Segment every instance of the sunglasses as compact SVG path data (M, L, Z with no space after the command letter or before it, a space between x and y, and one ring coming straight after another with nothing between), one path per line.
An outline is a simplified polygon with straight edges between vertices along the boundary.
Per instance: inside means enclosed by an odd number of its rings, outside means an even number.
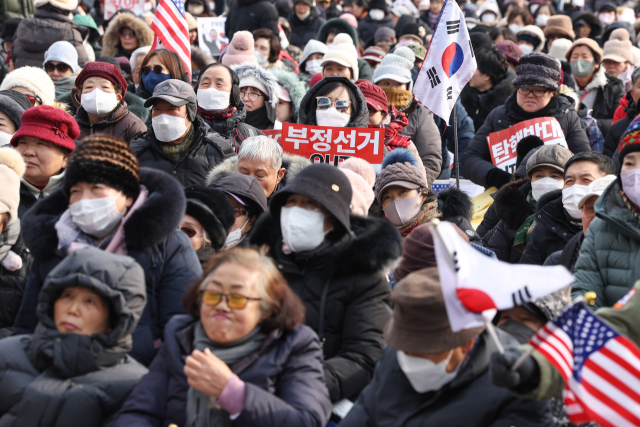
M328 97L317 97L317 109L323 111L327 110L333 106L335 106L336 110L342 113L346 113L348 110L351 103L350 101L342 100L336 100L335 103Z
M49 62L45 64L45 70L49 73L53 73L56 68L59 73L63 73L67 72L70 68L69 65L65 64L66 63L59 62L56 64L54 64L50 62Z
M247 211L244 209L238 208L234 208L234 213L236 218L241 217L239 216L247 215Z
M192 228L185 226L180 228L180 230L186 234L189 238L192 238L197 235L201 234Z
M26 95L25 93L25 95L29 100L32 106L36 106L36 102L38 102L42 105L42 101L38 96L34 95Z
M130 29L121 29L119 33L120 36L124 38L135 38L136 36L136 32Z
M261 298L253 298L247 297L237 294L224 294L219 292L211 291L200 291L202 302L210 306L216 306L225 298L228 306L233 309L244 309L250 300L261 300Z
M163 68L161 65L156 65L152 68L148 66L143 66L141 69L141 73L145 75L148 75L152 70L157 74L162 74Z

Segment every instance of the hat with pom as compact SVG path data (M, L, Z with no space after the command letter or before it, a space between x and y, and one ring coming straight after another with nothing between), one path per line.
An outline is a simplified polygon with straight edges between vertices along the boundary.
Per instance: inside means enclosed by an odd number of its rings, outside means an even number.
M358 59L358 54L353 43L353 39L346 33L339 33L334 39L333 45L324 56L321 65L323 68L330 62L334 62L343 66L351 68L352 73L351 80L358 80L359 74L359 69L357 61Z
M620 163L622 164L624 158L628 153L640 151L640 118L636 118L627 129L624 136L621 141L619 147L619 155Z
M26 169L25 163L20 153L16 150L7 146L0 149L0 181L3 185L0 185L0 214L9 213L8 225L12 223L19 217L17 213L20 200L20 181Z
M0 90L8 90L17 87L24 87L40 99L43 105L53 105L55 98L55 87L53 82L46 72L41 68L26 66L17 69L7 74L0 86Z
M358 22L354 15L353 15L350 13L344 13L338 17L348 22L351 26L357 29L358 27Z
M257 63L257 60L254 54L254 41L252 33L247 31L237 31L234 35L221 61L223 65L230 66L247 62Z
M380 204L382 203L381 199L383 191L388 187L393 186L398 186L409 189L428 188L428 184L417 164L415 157L407 149L396 149L388 154L384 159L382 165L382 169L376 180L375 186L376 198Z
M629 34L627 30L623 28L618 28L612 32L608 41L604 43L603 54L603 60L610 60L621 63L628 62L632 64L634 63L634 58L632 50L632 44L629 38Z
M352 198L350 206L351 214L361 216L367 216L369 208L375 199L374 193L372 189L368 184L363 177L350 169L342 168L341 170L348 178L352 188Z
M69 150L74 150L76 147L75 141L79 136L80 131L78 125L73 117L60 108L56 108L46 105L29 108L21 117L22 125L11 139L11 145L16 147L20 138L25 136L42 139Z
M413 51L407 47L401 47L396 49L393 53L388 53L383 59L379 67L375 69L373 77L373 84L385 79L387 79L408 84L407 90L412 92L413 83L411 71L414 66L415 59L415 55Z
M350 157L339 164L338 168L342 170L348 169L356 173L362 177L366 181L370 188L374 188L373 187L375 183L376 175L374 170L370 163L363 159L355 157Z

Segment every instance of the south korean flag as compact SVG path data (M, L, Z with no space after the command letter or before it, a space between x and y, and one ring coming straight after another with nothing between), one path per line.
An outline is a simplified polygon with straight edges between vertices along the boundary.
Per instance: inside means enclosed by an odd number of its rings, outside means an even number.
M413 91L416 99L427 108L448 123L452 110L461 91L473 75L477 67L468 31L465 23L464 14L455 1L451 0L446 0L439 17L438 22Z

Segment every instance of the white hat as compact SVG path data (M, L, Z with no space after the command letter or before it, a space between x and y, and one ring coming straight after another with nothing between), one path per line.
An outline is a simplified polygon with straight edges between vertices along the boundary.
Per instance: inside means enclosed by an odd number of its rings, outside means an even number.
M259 80L253 75L247 75L247 76L240 78L239 88L247 87L248 86L255 87L268 96L269 92L266 86Z
M581 209L587 201L590 198L594 196L601 196L611 183L617 179L617 175L608 175L598 179L589 184L587 189L587 193L581 198L578 204L578 208Z
M16 69L8 74L7 74L0 86L0 90L9 90L15 87L23 87L32 92L41 99L43 105L53 105L55 98L55 87L53 82L47 73L41 68L27 66Z
M323 67L331 61L352 69L353 74L352 78L354 81L359 79L359 69L357 61L358 57L358 54L353 43L353 39L346 33L339 33L334 39L333 47L324 55L321 65Z
M380 64L374 71L373 80L374 84L381 80L390 79L402 83L408 83L408 90L411 91L413 84L411 73L412 68L414 67L415 55L413 51L407 47L401 47L396 49L393 53L389 53L385 55Z
M77 51L73 45L66 41L60 41L53 43L45 53L43 65L50 61L62 62L70 67L74 73L78 72L80 68L78 64L78 55Z
M151 49L151 46L142 46L133 51L130 58L130 67L132 71L135 69L138 62L138 58L144 59L144 57L148 54Z
M302 65L312 54L317 53L326 54L329 49L325 44L317 40L311 39L305 46L299 63Z
M566 61L566 55L573 43L573 42L567 39L561 38L557 38L551 45L549 51L549 55L560 61Z

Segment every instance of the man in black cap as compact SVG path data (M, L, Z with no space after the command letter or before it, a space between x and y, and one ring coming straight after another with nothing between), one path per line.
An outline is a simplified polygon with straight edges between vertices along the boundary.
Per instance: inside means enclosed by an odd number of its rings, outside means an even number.
M139 160L140 165L162 170L170 174L180 181L183 186L204 185L206 177L210 169L235 153L234 146L211 129L197 114L197 105L196 94L190 84L180 80L170 79L156 86L153 95L143 104L147 108L152 107L152 126L140 138L132 140L131 146Z

